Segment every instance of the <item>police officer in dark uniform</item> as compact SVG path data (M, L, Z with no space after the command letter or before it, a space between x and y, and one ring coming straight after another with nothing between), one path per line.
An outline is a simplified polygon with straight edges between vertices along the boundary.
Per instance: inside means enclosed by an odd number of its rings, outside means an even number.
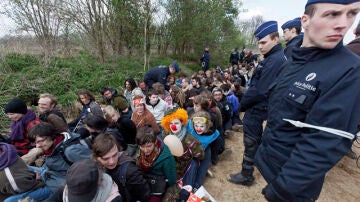
M357 125L360 121L360 58L343 46L343 37L354 21L359 9L359 0L308 0L302 18L302 26L304 30L304 39L293 49L292 60L288 61L275 82L270 86L267 123L262 140L255 157L257 167L268 184L262 192L268 201L316 201L320 193L326 174L349 150L354 141L329 132L311 128L302 128L294 126L284 119L288 119L303 122L307 124L341 130L354 134L357 130Z
M173 61L169 66L157 66L152 68L146 72L144 76L144 80L149 89L152 89L152 85L157 82L159 82L164 85L166 90L168 90L171 88L166 84L167 82L167 78L170 74L174 74L177 72L179 72L179 67L177 63L178 62Z
M204 72L208 70L210 65L210 60L209 45L205 45L203 54L202 55L200 59L202 69Z
M283 31L283 37L286 43L286 48L284 49L284 53L287 58L288 59L292 58L291 57L292 50L298 42L302 40L303 36L303 33L301 33L301 18L299 17L292 20L285 22L281 27Z
M259 52L264 55L264 60L258 65L253 74L249 88L242 99L240 105L240 110L246 112L243 120L244 140L245 150L243 159L241 172L234 174L230 174L229 181L233 183L249 186L253 184L254 180L253 174L254 168L254 159L259 143L260 145L263 129L263 123L267 118L267 113L268 101L267 97L268 89L271 84L279 74L286 59L281 46L279 43L279 39L278 26L276 21L268 21L259 26L256 30L254 34L258 41Z
M229 62L230 62L232 66L234 65L238 65L240 60L240 55L238 51L238 48L233 49L235 50L230 54Z

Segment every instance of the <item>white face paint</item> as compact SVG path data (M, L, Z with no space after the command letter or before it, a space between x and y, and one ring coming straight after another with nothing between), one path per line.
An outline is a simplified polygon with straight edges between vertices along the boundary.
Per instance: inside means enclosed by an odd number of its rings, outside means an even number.
M196 132L196 133L200 135L206 132L207 130L206 124L204 123L205 124L201 123L196 123L194 124L194 128Z
M182 128L182 122L178 119L173 119L170 123L170 129L172 133L176 135L179 134Z

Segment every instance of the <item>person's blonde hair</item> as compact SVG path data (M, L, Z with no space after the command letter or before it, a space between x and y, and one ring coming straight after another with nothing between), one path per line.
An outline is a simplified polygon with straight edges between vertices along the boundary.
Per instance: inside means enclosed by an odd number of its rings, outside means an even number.
M116 114L120 117L120 113L112 106L110 105L108 105L104 107L103 110L105 118L108 122L112 122L112 117L115 113Z

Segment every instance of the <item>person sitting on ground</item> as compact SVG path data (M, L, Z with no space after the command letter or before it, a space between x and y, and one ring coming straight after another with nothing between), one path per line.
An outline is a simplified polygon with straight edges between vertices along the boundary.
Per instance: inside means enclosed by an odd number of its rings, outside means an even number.
M109 124L109 128L116 128L121 135L127 145L127 147L124 151L128 153L129 156L134 157L136 153L137 148L136 139L136 134L137 130L136 126L132 120L126 118L122 118L118 111L117 111L111 106L107 106L103 109L104 111L105 117ZM157 127L156 123L155 124Z
M128 118L130 119L132 113L130 105L127 100L126 97L121 94L118 94L117 90L114 89L109 87L102 87L100 90L100 92L103 98L103 100L106 105L110 105L114 107L124 118Z
M28 133L31 128L35 125L40 123L40 120L36 116L35 112L27 107L26 103L22 99L18 98L14 98L8 102L4 109L5 113L11 120L11 132L9 138L9 143L14 145L20 157L21 156L27 154L30 149L33 148L28 138Z
M150 194L150 187L143 174L139 167L136 164L134 159L128 156L126 152L122 152L122 148L117 142L115 137L111 133L108 132L101 134L96 137L93 146L93 159L97 161L100 165L104 167L106 173L109 174L118 186L119 191L122 197L122 202L148 201Z
M0 142L0 200L6 202L16 202L19 200L27 198L30 200L42 200L48 197L52 192L47 188L42 180L36 177L36 173L28 169L27 165L24 162L18 155L16 150L14 146L6 143Z
M68 133L58 134L50 123L44 122L40 122L42 123L33 126L29 132L29 137L35 138L30 141L35 142L37 148L42 149L45 160L41 167L36 167L30 166L29 168L34 171L38 173L42 178L46 185L51 190L51 194L55 193L65 182L66 172L73 162L83 159L90 159L92 153L87 144L83 144L79 141L72 141L76 138L80 139L79 135L74 133L70 134Z
M128 102L129 103L133 102L132 101L132 92L137 86L137 85L134 79L133 78L129 78L125 80L124 84L125 92L124 90L124 95Z
M146 102L144 98L138 98L133 101L133 105L135 106L135 110L131 118L131 119L134 123L137 129L145 126L148 125L152 127L154 131L155 134L158 134L160 131L160 129L156 122L156 120L153 114L146 108L145 103Z
M118 129L113 127L114 128L109 127L109 122L103 117L98 116L90 114L89 114L85 117L84 121L86 129L89 131L89 136L85 137L82 137L89 145L91 148L95 138L100 134L106 132L110 132L116 137L117 141L122 147L123 148L127 149L127 145L125 141L122 133L120 133Z
M72 165L67 172L66 179L66 184L62 196L64 202L78 202L82 201L101 202L122 202L121 196L118 190L118 186L117 185L108 174L102 172L100 168L97 167L96 162L90 159L85 159L77 162Z
M153 89L150 89L146 98L146 107L154 116L157 124L158 124L162 121L161 120L168 108L168 104L162 99L159 97L159 93L157 90Z
M191 167L196 166L198 161L199 161L205 158L204 149L199 140L195 138L190 134L186 131L186 126L188 122L188 115L185 109L179 108L175 108L171 110L168 110L162 119L161 125L164 129L163 136L165 138L169 135L174 135L178 137L182 143L184 150L183 156L175 157L176 165L176 176L178 180L182 181L182 185L193 185L195 178L195 174L196 170L191 169L192 172L187 172ZM188 199L189 195L188 191L181 189L181 191L174 191L172 196L173 200L181 201L185 201Z
M195 181L192 185L194 192L202 185L205 179L208 170L211 164L211 154L212 154L210 145L217 139L220 135L219 131L215 129L215 131L212 130L212 126L211 117L209 113L203 110L195 112L192 116L192 118L188 121L186 129L188 133L190 133L193 137L197 138L202 145L204 149L205 155L204 159L202 160L196 165L189 169L196 169L196 171L188 171L196 173Z
M95 101L95 97L89 91L85 90L82 90L77 93L77 99L80 104L81 102L82 107L82 111L80 116L79 117L68 124L71 131L74 132L78 133L83 136L87 136L88 133L85 128L84 124L84 120L87 114L91 113L92 114L99 116L104 116L101 108L99 104Z
M160 176L164 176L167 181L167 186L170 187L176 183L176 171L175 160L169 149L156 135L151 127L146 126L138 129L136 137L136 141L139 146L140 150L140 154L137 159L137 164L145 174L145 176L151 181L150 175ZM150 199L147 201L156 202L156 201L160 202L162 201L162 197L166 190L165 188L163 193L153 193L153 189Z
M167 104L167 109L171 109L172 107L173 101L171 96L168 90L165 89L164 85L160 84L162 83L157 82L153 84L153 89L157 91L159 98L160 98L166 102ZM169 88L167 89L170 89L170 85Z
M42 93L44 94L40 94L38 102L38 109L40 113L39 115L39 119L42 121L47 121L47 116L51 114L54 114L58 116L66 123L66 120L64 116L60 111L55 108L58 102L58 101L52 94L46 93Z
M235 95L231 88L228 84L223 84L221 87L222 91L224 92L224 96L228 101L231 105L231 111L232 109L231 118L232 130L240 132L242 128L242 122L240 118L240 114L239 103L238 97L236 96Z
M172 98L172 107L170 108L177 107L184 108L186 96L184 92L182 90L178 85L172 85L170 88L169 92Z
M216 106L220 109L222 117L223 127L225 137L228 137L233 135L233 132L231 131L232 127L232 118L231 120L232 114L232 109L231 105L227 99L227 97L223 95L223 91L221 88L217 87L213 89L212 93Z

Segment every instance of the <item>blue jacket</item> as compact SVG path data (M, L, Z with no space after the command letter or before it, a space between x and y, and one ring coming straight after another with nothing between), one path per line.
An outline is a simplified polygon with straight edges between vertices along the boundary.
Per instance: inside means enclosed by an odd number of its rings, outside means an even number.
M165 86L166 86L167 80L167 78L170 74L169 67L167 66L156 66L147 71L144 76L144 80L149 89L151 89L153 83L159 82Z
M62 142L55 147L53 151L50 155L46 156L45 163L46 170L43 176L45 183L54 193L57 189L65 183L66 172L70 166L64 159L61 153L61 145L64 143ZM87 159L91 158L92 152L86 145L78 144L73 144L65 148L64 154L69 161L74 162L83 159ZM78 135L77 133L72 135Z
M283 118L299 121L314 125L333 128L349 132L355 134L360 118L360 59L345 48L340 41L336 48L329 50L319 49L314 47L308 48L293 48L293 60L286 64L284 70L271 87L270 92L267 124L262 139L262 143L258 149L255 158L258 169L269 184L266 189L267 193L279 199L275 200L290 201L297 197L302 197L316 199L320 193L325 175L349 150L352 144L351 140L332 134L314 129L298 128L284 121Z
M234 95L234 93L230 90L228 94L227 93L226 97L228 101L231 105L232 112L232 116L238 111L239 107L239 102L238 97Z
M282 69L282 64L287 60L283 52L280 43L271 49L268 53L264 55L264 59L257 67L254 72L248 89L241 101L241 105L240 110L245 111L252 107L262 110L266 110L268 101L267 97L268 89L271 84L276 78L279 74Z

